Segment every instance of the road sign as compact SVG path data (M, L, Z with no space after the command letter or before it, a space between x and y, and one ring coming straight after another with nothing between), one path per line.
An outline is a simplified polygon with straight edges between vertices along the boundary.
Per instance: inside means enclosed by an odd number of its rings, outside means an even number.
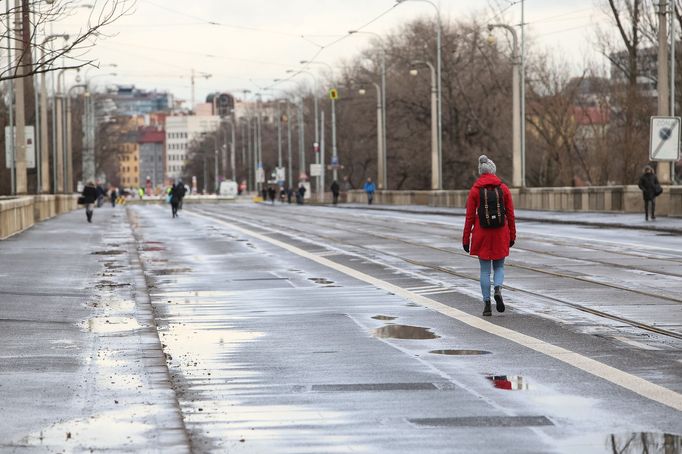
M334 88L333 88L329 90L329 97L331 100L335 100L338 99L338 91Z
M27 168L35 168L35 141L34 126L25 126L26 154L25 159ZM5 140L5 156L6 168L11 168L12 166L11 159L10 140ZM10 138L10 126L5 126L5 137ZM16 138L16 126L13 129ZM16 154L18 147L14 149ZM16 159L16 155L15 153L15 161Z
M322 164L310 164L310 176L315 177L321 176L322 174Z
M652 116L650 126L650 159L657 161L675 161L680 159L680 117Z
M281 184L286 180L286 176L285 167L277 167L276 170L276 180L277 180L279 184Z
M264 183L265 181L265 172L263 168L261 167L259 167L256 172L256 182L259 183Z

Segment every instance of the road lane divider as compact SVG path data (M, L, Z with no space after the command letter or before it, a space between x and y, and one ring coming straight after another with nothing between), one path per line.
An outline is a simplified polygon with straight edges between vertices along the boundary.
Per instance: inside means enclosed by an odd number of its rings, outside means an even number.
M682 412L682 394L562 347L557 346L528 335L500 326L476 316L405 289L347 266L252 230L247 229L236 224L194 212L187 213L226 226L235 231L270 244L334 270L394 294L407 300L431 309L472 327L510 341L558 360L583 371L612 383L646 398Z

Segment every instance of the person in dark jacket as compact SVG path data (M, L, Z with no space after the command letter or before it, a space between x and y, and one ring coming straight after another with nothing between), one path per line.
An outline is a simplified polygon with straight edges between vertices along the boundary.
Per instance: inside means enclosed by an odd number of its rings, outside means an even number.
M340 192L340 186L336 180L334 180L330 187L333 197L333 205L337 205Z
M645 217L645 221L649 221L649 207L651 207L651 219L656 220L655 211L655 199L662 191L660 185L652 167L648 165L644 167L644 172L640 177L638 185L642 192L644 201Z
M508 188L496 175L496 165L486 156L482 154L479 158L479 172L480 176L471 188L466 204L466 215L462 241L464 250L471 255L478 256L480 267L480 282L484 304L483 316L491 316L491 287L490 283L491 265L493 272L494 296L497 312L504 312L505 308L501 293L501 289L504 281L504 260L509 254L509 249L515 244L516 234L514 208L511 193ZM481 199L481 190L487 188L500 188L506 215L502 226L485 228L481 227L478 211Z
M273 206L275 203L276 195L276 191L273 186L269 186L267 189L267 192L268 198Z
M177 212L180 205L185 195L186 191L185 187L181 180L172 186L170 194L171 196L172 217L174 218L178 216Z
M98 192L93 182L89 181L85 186L82 192L82 196L84 197L84 201L86 212L86 217L88 222L91 223L94 210L94 205L98 198Z
M111 187L110 192L110 200L112 208L115 208L118 195L117 190L115 187Z
M297 193L296 199L298 204L303 205L305 200L306 186L302 183L300 183Z

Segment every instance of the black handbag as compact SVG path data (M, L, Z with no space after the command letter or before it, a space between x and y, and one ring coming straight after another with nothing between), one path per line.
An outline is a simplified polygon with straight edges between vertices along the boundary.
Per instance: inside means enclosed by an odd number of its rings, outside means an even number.
M662 194L663 190L660 184L656 183L654 185L654 196L656 197Z
M77 204L80 205L84 205L86 204L86 200L84 196L79 196L77 200Z

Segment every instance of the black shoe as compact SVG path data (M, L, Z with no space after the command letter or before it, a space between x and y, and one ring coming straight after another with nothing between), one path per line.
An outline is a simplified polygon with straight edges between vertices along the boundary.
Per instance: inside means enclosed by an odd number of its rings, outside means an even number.
M655 214L654 216L653 214L651 217L652 220L655 220L656 218Z
M501 288L500 286L496 286L494 290L494 298L496 302L496 308L498 312L503 312L505 311L505 307L501 293Z
M484 305L483 316L491 316L492 314L491 308L491 304L490 300L486 300L485 302L484 300Z

